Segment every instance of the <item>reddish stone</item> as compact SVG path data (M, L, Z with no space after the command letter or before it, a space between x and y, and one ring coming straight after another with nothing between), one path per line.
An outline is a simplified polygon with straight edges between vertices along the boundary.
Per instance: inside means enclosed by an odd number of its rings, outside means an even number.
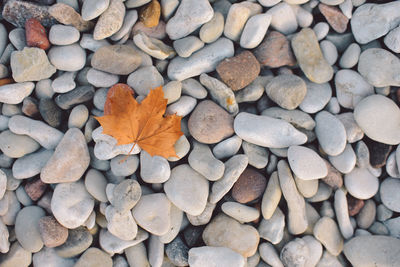
M364 201L360 199L355 198L349 194L347 194L347 199L349 216L354 216L358 214L363 207L364 205Z
M284 35L279 32L275 31L270 31L267 35L263 42L254 50L254 54L261 65L267 66L273 68L277 68L283 66L293 66L296 64L296 60L291 49L288 39Z
M328 171L328 175L321 180L334 189L337 189L342 187L343 185L343 181L342 174L327 161L325 160L326 165L327 163Z
M232 189L232 197L240 203L247 203L252 201L260 197L264 192L266 187L267 181L266 177L254 169L252 168L247 168L240 176L234 185Z
M25 190L26 192L33 201L37 201L43 194L46 190L47 186L47 184L43 183L38 177L37 179L30 181L25 185Z
M31 18L26 21L25 25L26 41L28 46L32 47L36 47L40 48L44 50L48 49L51 46L47 37L45 28L41 25L39 21L33 18Z
M335 31L339 33L343 33L346 31L349 20L340 10L339 8L321 3L319 5L319 9L322 14L330 25Z
M42 217L39 221L39 231L43 242L46 247L56 247L61 245L65 243L68 237L68 229L63 226L52 216L44 216L46 217Z
M232 90L236 91L241 89L245 87L249 84L256 79L260 72L260 65L255 56L249 51L245 51L233 57L224 59L217 67L216 69L223 82L229 86Z
M2 78L4 79L0 79L0 86L12 83L14 83L14 80L11 78Z
M38 114L39 113L37 100L31 97L27 97L23 100L22 111L26 116L32 117Z

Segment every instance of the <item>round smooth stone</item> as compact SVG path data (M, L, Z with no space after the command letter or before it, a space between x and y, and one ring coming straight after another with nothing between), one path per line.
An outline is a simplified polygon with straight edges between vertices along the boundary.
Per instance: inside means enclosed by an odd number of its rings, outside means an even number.
M58 24L51 26L49 33L49 41L54 45L69 45L79 41L80 35L79 31L74 27L73 26L69 26Z
M54 46L49 50L48 55L50 61L58 70L69 71L77 71L81 69L85 66L86 60L86 51L77 44L70 44L72 45L60 46Z
M367 169L355 167L351 172L345 175L344 182L346 188L350 194L356 198L361 199L368 199L374 196L378 191L379 186L379 182L378 178L371 174Z
M41 217L45 216L45 211L41 208L37 206L28 206L19 211L16 218L15 227L15 234L18 241L25 250L32 252L37 252L41 250L43 246L43 242L40 235L39 230L38 224Z
M90 169L86 174L85 179L85 186L87 191L97 200L103 202L107 202L108 200L106 194L106 189L107 181L104 175L99 171L94 169Z
M317 84L319 83L314 83L308 80L306 80L307 90L307 92L303 100L299 106L300 109L305 112L310 113L310 114L315 113L323 109L328 103L332 96L332 91L331 87L329 83Z
M321 111L316 115L315 119L316 123L315 132L320 145L325 153L331 156L335 156L343 152L345 148L347 140L347 137L345 129L341 121L334 116L330 113L326 111Z
M384 205L391 210L396 212L400 212L400 194L398 194L398 193L400 189L400 180L398 179L391 178L387 178L381 183L380 190L380 197Z
M370 138L378 142L391 145L396 145L400 143L400 110L396 103L387 97L380 95L371 95L360 101L356 106L354 110L354 117L357 123L366 135Z
M326 165L323 159L313 150L306 147L298 146L291 146L288 150L288 161L292 171L293 171L298 178L305 180L310 180L322 178L328 174L328 170Z

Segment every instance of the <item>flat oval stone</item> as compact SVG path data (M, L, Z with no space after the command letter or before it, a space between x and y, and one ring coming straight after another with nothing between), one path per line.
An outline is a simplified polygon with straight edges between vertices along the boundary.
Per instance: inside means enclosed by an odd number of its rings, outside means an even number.
M387 178L381 183L380 190L380 195L382 202L385 206L391 210L396 212L400 212L400 201L399 194L395 193L400 189L400 181L397 179L391 178Z
M353 266L367 266L371 265L380 266L396 266L400 261L400 240L394 237L374 235L368 236L358 236L351 239L345 244L344 249L344 254Z
M244 112L240 112L236 117L234 123L234 129L236 134L241 138L246 141L260 146L274 148L285 148L294 145L299 145L305 143L307 139L306 135L297 130L289 123L283 120L271 118L267 116L260 116Z
M293 171L298 178L305 180L310 180L322 178L328 174L328 170L326 165L323 159L313 150L306 147L298 146L290 146L288 150L288 161L292 171Z
M319 219L315 225L313 230L315 238L322 243L325 248L333 255L336 256L340 254L343 249L343 238L335 221L328 217L323 217Z
M311 82L308 80L306 80L307 91L305 96L302 102L300 103L299 108L303 111L311 114L319 111L323 109L327 105L330 100L332 96L332 91L331 87L329 83L324 83L320 84Z
M378 192L379 184L378 178L371 174L368 169L360 168L355 167L351 172L345 175L344 182L346 188L351 195L359 199L368 199L374 196Z
M18 241L25 250L32 252L37 252L43 248L43 242L40 235L38 226L40 218L45 215L45 211L41 208L37 206L28 206L19 211L16 218L15 227L15 234Z
M38 228L40 233L41 239L42 239L45 246L50 248L59 246L66 242L66 241L68 237L68 229L63 226L59 223L57 221L53 216L43 216L45 217L41 217L38 223Z
M391 145L396 145L400 143L400 110L396 103L387 97L380 95L372 95L361 100L355 108L354 113L354 117L357 123L366 135L370 138L378 142Z
M229 248L225 247L204 246L202 247L194 247L189 250L189 256L188 261L190 266L195 267L201 267L205 266L211 262L218 266L243 267L245 266L245 258L240 254Z
M86 60L86 53L84 49L77 44L70 44L72 45L60 46L54 46L49 50L48 55L50 61L58 70L69 71L76 71L80 70L85 66Z
M35 153L32 153L16 160L12 166L13 176L18 179L24 179L32 177L40 173L42 168L43 168L50 157L52 156L53 152L52 150L41 150Z
M221 207L222 211L229 216L237 220L242 223L246 222L250 222L258 219L260 215L260 212L255 208L250 207L236 202L224 202Z
M246 168L242 173L238 179L235 183L232 189L232 197L240 203L247 203L252 201L260 197L263 193L265 189L267 182L266 177L254 169L250 168Z
M345 148L347 139L346 132L344 127L340 120L330 113L326 111L321 111L316 115L315 119L316 123L315 132L320 145L327 154L331 156L335 156L343 152Z
M92 20L99 16L108 8L110 1L110 0L90 0L83 2L83 3L81 12L83 20L88 21Z
M72 26L68 26L57 24L58 25L54 25L50 28L49 35L49 40L52 44L57 45L69 45L79 41L80 35L79 31L74 27Z
M93 38L96 40L101 40L106 38L112 35L118 31L122 27L123 21L125 14L125 6L122 0L110 0L110 3L106 10L102 13L97 21L96 25L93 32Z
M0 86L0 101L1 103L12 104L18 104L22 102L26 97L30 95L35 87L35 84L32 82L25 82L21 83L18 83L8 84Z
M8 130L7 130L0 133L0 150L7 156L11 158L19 158L24 156L24 155L32 153L40 148L40 144L33 139L28 136L24 135L19 135L15 134Z
M74 266L77 267L98 266L111 267L113 266L113 262L110 255L105 252L104 251L97 248L92 247L88 249L80 256L80 257L78 261L76 262Z

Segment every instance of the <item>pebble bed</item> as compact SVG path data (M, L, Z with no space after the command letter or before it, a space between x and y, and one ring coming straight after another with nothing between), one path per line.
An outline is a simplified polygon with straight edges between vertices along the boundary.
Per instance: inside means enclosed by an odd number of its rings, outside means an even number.
M332 0L160 0L7 0L1 1L0 38L0 267L159 267L182 266L205 267L281 267L400 266L400 11L400 1ZM108 89L118 83L129 84L140 102L154 87L162 86L168 105L166 113L181 115L183 136L175 143L176 157L152 156L138 146L129 154L133 144L117 145L116 139L104 134L94 116L102 116Z

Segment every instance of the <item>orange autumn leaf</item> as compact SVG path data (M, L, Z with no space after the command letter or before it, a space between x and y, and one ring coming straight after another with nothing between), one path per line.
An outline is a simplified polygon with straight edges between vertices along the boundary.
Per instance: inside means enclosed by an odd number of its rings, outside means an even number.
M162 87L151 90L147 97L139 104L133 97L133 90L128 86L124 84L115 84L109 91L106 99L104 116L100 117L95 117L99 122L103 128L103 133L114 137L117 141L117 145L131 144L138 145L152 156L157 155L167 158L172 156L177 157L174 147L174 143L184 134L181 130L181 117L176 115L170 115L164 116L168 100L164 98Z

